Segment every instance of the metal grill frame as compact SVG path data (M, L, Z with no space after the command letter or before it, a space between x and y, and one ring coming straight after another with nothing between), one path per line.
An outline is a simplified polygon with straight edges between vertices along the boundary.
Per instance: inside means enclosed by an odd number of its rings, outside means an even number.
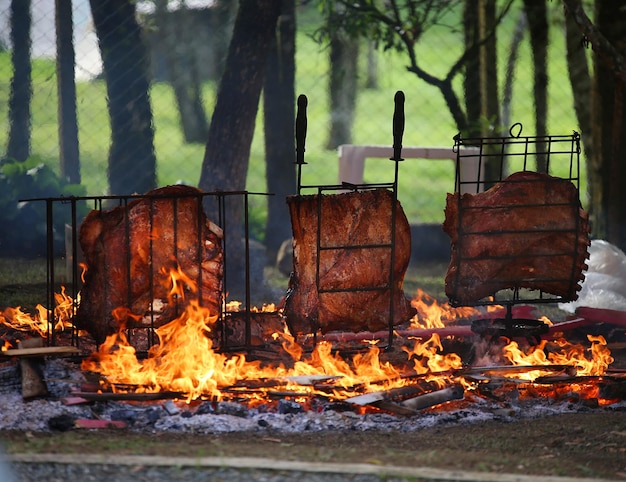
M55 311L57 270L55 266L55 254L59 251L54 230L55 214L65 206L69 210L71 250L65 254L72 257L70 272L65 284L67 294L73 299L71 308L72 320L77 311L79 291L82 286L78 237L79 224L83 221L79 217L79 203L85 203L93 209L103 211L118 207L127 207L133 200L148 199L171 199L173 203L185 196L175 195L133 195L76 196L24 199L19 202L44 202L46 206L46 297L48 322L47 344L54 347L59 343L57 326L58 320ZM216 198L218 209L218 218L216 222L225 232L228 222L225 209L226 199L233 196L243 198L243 218L245 261L245 298L242 303L245 332L243 346L230 343L227 327L229 315L225 308L226 297L222 289L221 302L222 309L218 315L218 327L220 331L221 346L215 348L222 351L234 351L252 348L251 333L251 300L252 294L250 268L250 253L249 198L252 194L266 196L271 194L245 191L219 191L192 195L202 204L207 197ZM156 344L154 313L150 313L150 325L145 327L137 327L127 330L128 341L137 349L138 356L144 356L151 345ZM146 330L147 345L143 350L133 344L133 330ZM78 348L82 344L78 328L72 323L70 344ZM224 259L223 285L226 283L228 262L226 252L228 241L224 233L222 244ZM204 211L198 209L198 223L203 222L200 214ZM202 270L199 270L199 278L196 282L201 283ZM199 238L198 243L204 241Z
M461 202L461 192L478 193L507 178L507 161L521 162L521 170L537 172L537 160L542 157L545 161L546 173L572 182L578 193L576 205L571 207L577 212L580 206L580 134L575 131L570 135L522 136L522 124L516 123L509 129L509 136L495 137L464 137L459 133L454 138L454 149L457 154L455 170L455 187L454 192L458 201L459 226L464 212ZM529 296L528 290L521 291L517 288L497 291L492 298L469 303L461 303L466 306L506 305L509 317L513 305L524 303L532 304L549 303L556 303L570 300L538 290ZM470 156L473 160L477 156L476 152L466 153L464 147L478 148L478 171L471 180L463 179L461 165ZM490 175L484 167L486 160L498 160L499 169ZM572 255L575 259L578 247L575 242L572 250L562 254ZM459 255L457 259L457 272L463 261ZM558 176L555 172L559 167L566 176ZM459 232L459 242L462 242L463 234L473 234ZM449 300L453 306L461 306L454 300ZM571 282L577 283L572 272ZM578 216L576 216L576 229L578 229ZM565 167L555 164L566 163ZM500 231L495 234L502 234L507 231ZM530 162L535 160L535 166Z

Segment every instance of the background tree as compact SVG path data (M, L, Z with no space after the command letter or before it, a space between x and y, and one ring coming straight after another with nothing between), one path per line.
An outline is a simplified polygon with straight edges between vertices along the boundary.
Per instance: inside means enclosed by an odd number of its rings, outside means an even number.
M286 196L295 194L296 184L294 127L295 119L295 48L296 14L294 0L282 0L281 12L269 54L263 93L264 105L264 124L267 190L274 195L268 197L267 219L264 236L268 262L273 264L282 242L291 237L290 215L285 200Z
M57 57L56 63L58 102L58 124L60 159L60 175L72 183L81 184L80 170L78 127L76 105L75 66L75 54L73 40L73 16L71 0L57 0L55 12Z
M321 0L322 10L326 18L325 26L317 33L319 39L328 39L331 31L342 29L354 36L364 37L377 42L385 49L392 49L406 53L408 61L407 70L415 74L418 78L439 89L459 131L467 134L469 125L467 114L453 86L454 80L463 70L468 60L482 44L486 43L496 30L492 28L485 36L466 46L457 59L443 77L439 77L427 71L422 65L416 51L416 46L424 33L434 26L448 25L451 29L457 28L447 24L450 15L457 11L462 2L451 0L435 2L431 0L390 0L383 5L367 0ZM498 25L513 3L509 0L494 17L493 25Z
M154 150L154 135L149 95L148 64L149 59L135 15L135 0L90 0L92 14L101 54L107 87L109 113L111 125L111 145L108 158L108 177L110 193L121 195L136 193L144 193L156 187L156 162Z
M379 42L386 49L392 48L407 54L408 61L407 70L415 74L418 78L439 89L458 130L465 136L475 135L479 132L483 135L493 135L499 132L499 110L495 36L496 28L513 3L508 0L500 12L496 12L496 0L471 0L465 3L463 18L466 44L460 55L442 78L432 74L423 66L417 54L416 47L425 32L434 26L446 25L451 29L458 28L448 23L462 3L452 0L436 2L429 0L389 0L383 4L366 0L321 0L327 26L320 32L322 38L329 38L335 30L343 30L353 36L362 37ZM454 88L454 80L464 72L471 80L466 81L465 88L468 101L464 107ZM494 161L485 164L485 176L487 180L498 178Z
M497 60L496 29L497 25L495 0L471 0L466 2L463 17L463 27L466 45L477 46L466 51L465 65L463 83L465 104L467 120L467 130L464 134L470 137L493 136L501 135L501 117L498 87ZM492 181L498 179L500 166L489 157L484 165L485 173L485 179ZM487 146L488 150L496 148Z
M246 0L240 2L229 47L224 71L219 86L214 112L211 120L199 184L200 188L206 192L223 191L237 192L245 190L250 150L261 91L263 87L267 59L282 3L274 0ZM228 223L225 228L228 277L225 290L231 294L239 294L243 286L244 264L242 234L242 200L240 196L227 196L224 213ZM207 214L213 219L219 219L219 206L209 198L206 207Z
M569 78L573 94L574 107L578 123L578 127L582 135L585 157L587 159L591 159L592 155L591 116L590 106L591 90L591 75L588 64L586 44L585 39L571 13L565 8L565 20L564 24L566 41L566 58Z
M13 76L11 80L11 88L9 100L9 119L10 127L6 154L6 158L22 161L26 160L30 154L31 115L30 108L32 89L31 66L31 0L12 0L10 7L10 23L11 29L10 36L12 47L11 57L13 66Z
M524 0L524 8L526 13L530 35L530 41L533 60L533 92L535 108L535 135L540 136L547 136L547 118L548 74L547 65L549 34L548 14L545 0ZM546 155L537 155L537 170L540 172L547 172L547 159Z
M190 19L193 14L188 8L185 1L180 2L177 21L173 21L168 12L168 0L155 0L155 14L156 26L165 46L164 50L168 81L172 85L178 108L183 133L186 143L205 142L208 129L208 123L202 100L202 87L193 48L188 48L191 44L190 37L194 35L191 25Z
M348 36L345 32L339 31L330 32L329 47L330 64L329 95L330 128L328 140L326 144L327 149L336 149L339 145L352 143L352 130L356 106L357 92L359 45L359 39Z
M577 24L585 38L589 41L593 49L594 76L592 83L591 109L592 141L592 157L588 161L588 183L590 187L590 213L592 220L592 234L596 237L607 240L624 250L626 246L626 193L623 183L626 178L626 167L623 162L626 157L626 115L624 91L624 85L626 81L626 5L622 2L610 2L596 1L595 6L595 26L584 11L580 0L564 0L567 12Z

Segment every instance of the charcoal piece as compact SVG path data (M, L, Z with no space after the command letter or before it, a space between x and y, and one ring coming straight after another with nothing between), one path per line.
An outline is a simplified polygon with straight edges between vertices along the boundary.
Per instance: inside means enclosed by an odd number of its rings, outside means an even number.
M390 319L394 325L406 322L416 313L402 291L403 280L410 260L411 246L410 226L400 203L395 201L395 235L392 240L393 193L384 188L357 192L326 195L291 196L287 199L292 225L294 253L294 269L290 278L284 311L291 334L296 334L336 331L377 331L389 326ZM392 251L389 247L393 240L395 244L394 262L392 267ZM393 301L393 312L390 318L390 301ZM388 285L393 271L393 285ZM318 245L319 249L319 274L318 269Z
M278 408L277 406L278 413L283 414L292 414L305 412L301 404L297 402L290 400L284 399L280 399L278 403Z
M66 414L63 414L51 417L48 421L48 428L53 431L58 431L63 432L68 431L74 428L76 417L72 415Z
M524 288L538 290L558 296L567 301L575 300L581 287L590 242L588 214L581 208L576 187L568 180L536 172L522 171L513 174L483 193L473 194L447 194L443 229L451 238L451 260L445 279L445 292L452 302L459 304L471 304L504 289Z
M117 332L122 327L150 326L154 319L155 326L160 326L179 316L191 300L196 300L215 315L219 314L223 276L223 252L221 244L221 229L208 220L203 212L200 191L193 187L177 185L157 189L122 206L107 210L95 210L90 212L80 226L79 240L87 265L83 286L80 293L81 299L75 319L76 326L89 332L99 344L110 334ZM197 292L186 286L184 296L170 297L171 282L170 271L178 269L197 286Z

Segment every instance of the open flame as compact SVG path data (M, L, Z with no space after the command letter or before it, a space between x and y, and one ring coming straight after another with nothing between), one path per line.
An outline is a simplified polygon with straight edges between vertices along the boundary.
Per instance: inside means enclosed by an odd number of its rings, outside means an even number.
M23 311L20 306L14 308L10 307L6 308L3 313L0 313L0 323L15 330L27 332L34 332L45 338L52 330L61 331L72 328L71 322L73 310L75 305L73 299L66 292L63 286L60 293L55 293L55 306L53 319L57 320L53 328L49 320L49 310L40 304L35 307L36 313L32 315ZM5 345L4 350L11 347Z
M601 336L587 335L588 340L592 343L590 347L586 348L581 345L574 345L563 339L558 339L552 342L543 339L539 345L528 347L526 354L520 349L517 342L512 341L503 348L503 355L514 365L570 365L576 368L576 374L583 376L599 376L605 373L607 368L614 360L606 344L606 340ZM538 373L528 372L522 376L529 380L535 379Z
M348 359L334 351L331 342L319 341L309 354L286 329L281 333L274 333L273 337L291 358L284 363L268 364L249 360L242 354L228 355L217 351L214 346L214 331L219 317L192 299L179 317L155 330L159 342L150 348L145 359L140 359L127 337L125 328L108 337L95 353L83 361L82 370L102 374L113 391L158 392L174 392L183 396L189 402L195 399L223 400L227 390L260 380L282 379L285 389L308 395L317 394L335 400L341 400L362 394L405 387L415 375L435 387L461 385L466 389L473 389L472 383L461 376L463 361L457 353L444 353L442 341L436 333L426 339L411 337L402 349L407 355L405 367L399 368L381 359L381 351L375 343L364 344L365 348ZM565 365L574 367L579 375L599 376L605 373L613 359L603 337L589 336L590 347L572 344L563 339L542 342L535 346L522 347L514 340L503 346L501 355L513 366ZM454 308L445 303L441 304L419 289L412 303L419 313L411 322L411 327L436 328L478 314L474 308ZM34 331L45 337L50 331L47 309L38 306L35 316L27 315L19 308L8 308L0 317L0 322L19 330ZM57 320L55 330L71 327L72 310L75 305L63 289L56 297L55 316ZM169 297L179 298L196 291L192 280L175 268L170 274L172 286ZM313 384L304 387L290 380L297 377L325 377L334 379L332 388L322 392ZM540 370L529 370L524 372L512 371L510 377L532 381L545 373ZM128 319L128 313L121 307L113 313L119 320ZM240 307L234 302L226 308L236 312ZM265 309L275 310L273 304ZM407 377L407 366L411 373Z
M477 310L471 307L453 307L447 303L440 303L433 297L424 292L421 288L418 287L415 298L411 301L411 305L417 310L417 314L411 319L411 327L418 328L443 328L448 324L456 320L470 317L477 314Z

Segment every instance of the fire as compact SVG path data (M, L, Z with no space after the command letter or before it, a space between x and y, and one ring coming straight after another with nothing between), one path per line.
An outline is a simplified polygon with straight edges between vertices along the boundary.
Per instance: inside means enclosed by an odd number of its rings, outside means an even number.
M448 354L440 354L443 350L440 338L437 334L433 334L430 339L425 342L415 344L413 349L403 348L408 354L410 359L414 359L414 368L417 374L422 374L430 372L435 373L462 368L462 362L460 356L454 353Z
M318 375L339 376L339 386L345 389L335 391L335 398L345 398L351 395L350 388L356 386L362 391L371 384L381 380L383 389L391 388L400 375L397 369L388 363L380 363L379 350L375 345L364 354L356 354L350 364L332 350L331 344L323 342L318 344L308 358L300 360L302 350L288 333L279 335L284 338L283 345L294 358L294 367L288 368L281 364L274 367L262 367L260 362L247 361L244 355L229 356L215 352L210 334L217 318L192 300L184 313L178 318L156 330L159 342L150 349L146 360L139 361L134 349L128 342L123 330L109 337L96 354L83 362L82 369L104 374L111 384L132 384L140 391L172 391L186 394L188 401L198 398L210 397L217 400L223 397L221 390L243 380Z
M147 357L140 359L127 337L125 328L108 337L98 350L81 363L84 370L102 374L112 389L118 391L131 389L138 392L175 392L190 401L205 398L220 400L249 381L280 380L280 384L295 393L315 394L337 400L341 400L365 393L403 387L409 383L406 370L411 369L411 376L418 376L428 383L441 388L461 384L467 389L474 388L460 374L464 368L461 357L455 353L445 353L441 338L435 333L428 339L410 338L402 350L407 353L406 366L398 367L382 359L380 348L374 343L364 343L362 350L348 359L335 350L330 342L320 341L308 353L285 328L283 332L273 334L273 339L281 345L287 357L282 364L265 365L258 361L247 360L244 354L227 355L214 349L215 329L219 317L192 299L179 317L155 330L158 342L149 349ZM512 366L565 365L575 367L579 375L596 376L604 374L613 360L603 337L588 336L590 347L573 344L563 339L547 341L522 349L516 341L511 341L503 347L502 354ZM474 308L454 308L446 303L441 304L419 289L412 303L419 313L411 322L412 327L442 328L453 321L479 314ZM45 338L52 329L48 322L48 310L38 305L36 315L28 315L19 308L8 308L0 317L0 322L18 330L35 331ZM179 269L174 269L168 274L171 284L169 303L197 293L193 281ZM72 313L77 304L63 291L56 296L55 329L71 328ZM319 385L303 387L294 383L292 377L332 377L332 385L321 392ZM539 370L521 372L512 370L509 376L532 381L546 372ZM119 308L112 313L120 321L134 316L125 308ZM234 302L226 306L227 311L238 311L241 304ZM265 305L261 311L276 311L275 305Z
M604 374L607 368L614 360L606 346L606 340L601 336L587 335L591 345L587 350L583 345L575 345L561 338L549 343L547 340L542 340L538 346L529 346L526 353L521 350L517 342L512 341L503 348L503 355L514 365L569 365L576 368L577 374L587 376L598 376ZM537 377L540 372L529 372L522 375L527 379L532 380ZM520 374L515 374L521 378Z
M48 336L52 329L60 331L71 328L72 324L71 322L73 310L76 306L72 297L68 296L63 286L61 292L53 294L55 298L54 319L57 320L53 327L48 319L48 309L39 304L35 307L37 313L31 314L24 312L20 306L14 308L10 307L6 308L3 313L0 313L0 323L18 331L35 332L44 337Z
M411 328L443 328L448 324L458 319L468 318L479 314L479 311L471 307L453 307L448 303L440 303L433 297L424 292L421 288L418 287L415 298L411 301L411 305L418 311L411 321Z
M132 385L143 391L171 391L184 393L189 401L199 398L208 397L218 400L223 398L222 390L245 380L310 376L333 376L337 388L333 390L333 398L342 399L364 392L400 387L406 384L399 370L390 363L381 361L379 348L374 344L348 361L332 349L332 344L323 341L316 344L312 352L305 357L303 347L298 345L286 328L284 332L274 334L274 339L279 340L286 353L292 356L292 365L262 366L260 362L246 360L244 355L225 356L214 349L211 335L218 317L191 300L186 310L176 319L156 329L159 343L151 347L145 360L140 361L122 330L118 333L107 338L98 351L82 363L83 370L104 374L109 384ZM416 367L423 363L420 373L429 370L443 370L460 367L460 358L456 355L442 355L438 353L443 347L434 337L420 349L416 347L409 351L415 358ZM183 288L193 282L176 271L172 271L171 278L173 287L170 297L183 297L187 291ZM125 313L118 313L118 319L125 319ZM238 305L229 305L237 311Z

